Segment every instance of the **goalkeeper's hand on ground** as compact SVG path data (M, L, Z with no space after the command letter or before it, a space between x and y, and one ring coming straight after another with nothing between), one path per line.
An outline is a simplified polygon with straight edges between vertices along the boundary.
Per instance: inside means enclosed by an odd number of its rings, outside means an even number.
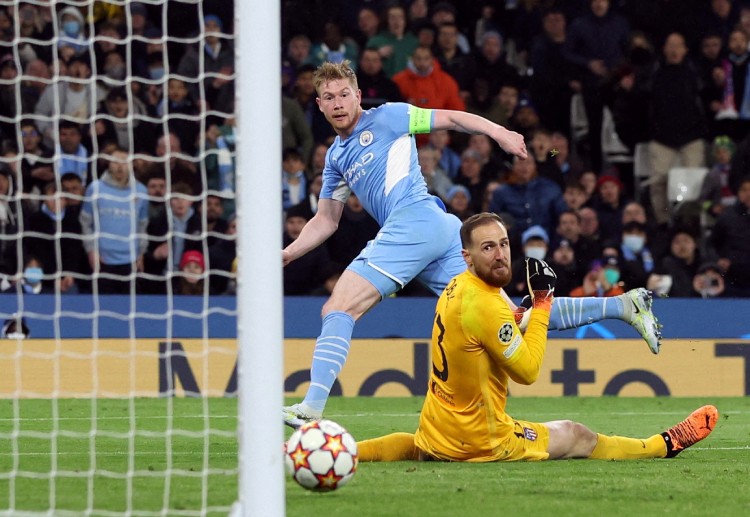
M532 258L526 258L526 269L527 283L532 303L532 308L538 308L549 311L554 297L554 291L557 277L553 269L544 261Z

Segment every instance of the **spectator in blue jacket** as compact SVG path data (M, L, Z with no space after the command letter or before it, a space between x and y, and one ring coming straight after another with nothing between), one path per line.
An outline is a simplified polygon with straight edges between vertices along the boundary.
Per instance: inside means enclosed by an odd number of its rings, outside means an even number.
M548 234L553 234L557 225L558 217L567 207L562 197L562 192L559 186L551 180L539 177L536 167L536 162L532 159L516 159L513 164L508 183L500 185L494 192L489 207L490 211L500 214L510 214L515 222L511 230L511 240L518 239L525 230L534 225L540 225Z

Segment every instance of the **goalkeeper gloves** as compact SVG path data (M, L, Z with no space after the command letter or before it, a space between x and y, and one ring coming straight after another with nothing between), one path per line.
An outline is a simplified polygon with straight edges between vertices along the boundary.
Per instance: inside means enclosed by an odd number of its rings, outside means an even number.
M549 311L551 310L551 305L554 298L554 291L557 277L554 271L545 261L532 258L526 258L526 267L527 283L533 308L538 308Z
M531 312L532 305L530 296L526 295L522 300L519 306L515 308L514 315L515 321L522 333L526 333L525 332L528 326L528 323Z

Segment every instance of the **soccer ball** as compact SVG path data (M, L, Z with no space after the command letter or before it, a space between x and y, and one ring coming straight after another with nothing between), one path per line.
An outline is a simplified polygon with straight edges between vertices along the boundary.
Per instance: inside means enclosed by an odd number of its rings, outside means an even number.
M351 434L338 424L328 419L307 423L295 431L286 443L284 456L287 471L299 485L310 490L324 492L334 490L348 483L356 471L358 461L357 444Z

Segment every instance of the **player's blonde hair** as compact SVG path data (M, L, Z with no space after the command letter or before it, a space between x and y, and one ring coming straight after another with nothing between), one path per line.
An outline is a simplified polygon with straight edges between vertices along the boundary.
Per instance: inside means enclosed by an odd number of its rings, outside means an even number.
M315 88L318 93L321 86L331 81L340 80L347 80L355 91L359 90L356 74L350 66L350 60L345 60L340 63L325 62L317 68L313 75L313 83Z

